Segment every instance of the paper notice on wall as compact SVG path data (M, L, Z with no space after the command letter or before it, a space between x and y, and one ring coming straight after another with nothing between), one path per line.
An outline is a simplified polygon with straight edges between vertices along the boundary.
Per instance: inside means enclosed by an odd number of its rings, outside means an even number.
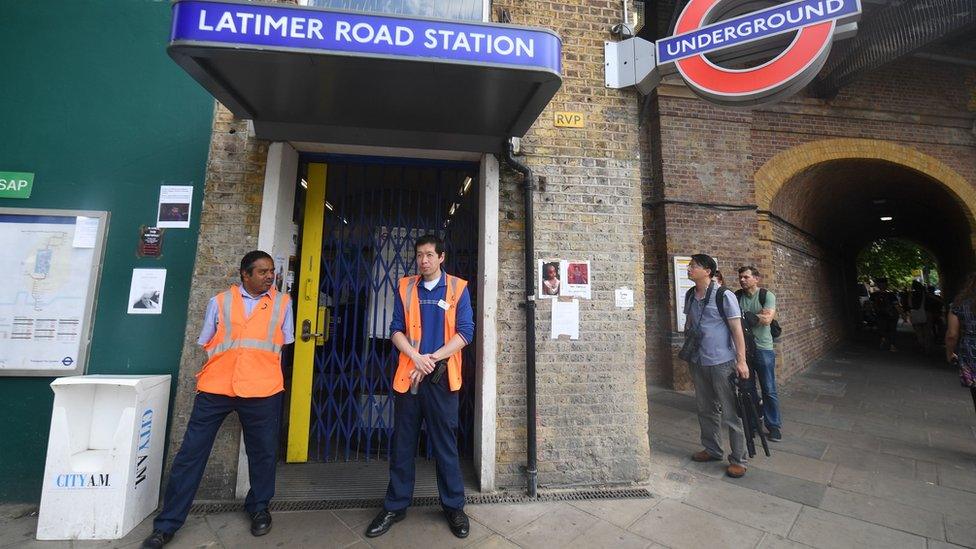
M160 189L157 222L156 226L162 228L188 228L190 224L191 207L193 186L176 186L162 185Z
M133 269L128 302L128 314L162 314L163 300L165 287L166 269Z
M585 299L591 299L591 273L589 261L570 261L561 261L561 278L563 282L560 286L560 296L577 297Z
M633 290L626 287L622 287L615 290L615 307L628 309L634 307L634 294Z
M571 340L575 340L579 339L579 299L573 299L570 301L553 300L551 328L551 339L557 339L562 335L567 335Z
M94 248L96 244L99 224L99 219L95 217L76 216L75 231L73 237L72 247L76 248Z

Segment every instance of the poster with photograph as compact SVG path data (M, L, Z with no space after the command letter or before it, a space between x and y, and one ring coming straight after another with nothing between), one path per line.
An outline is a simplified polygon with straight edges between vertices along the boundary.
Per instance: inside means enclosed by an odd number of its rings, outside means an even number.
M560 296L577 297L587 299L591 299L591 273L589 261L563 261L561 267L561 276L562 282L560 290Z
M128 302L128 314L161 314L162 310L166 273L166 269L138 269L133 269Z
M193 186L179 186L161 185L160 190L157 220L156 226L160 228L188 228L190 224L191 207Z
M537 277L539 290L538 297L542 299L553 299L560 295L561 279L561 260L557 259L539 259L537 267Z

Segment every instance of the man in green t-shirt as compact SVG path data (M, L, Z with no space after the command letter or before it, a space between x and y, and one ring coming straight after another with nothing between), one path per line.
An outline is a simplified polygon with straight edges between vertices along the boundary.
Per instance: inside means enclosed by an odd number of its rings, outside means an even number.
M757 376L762 390L764 421L769 434L767 439L779 442L782 438L781 429L782 425L775 379L775 352L770 326L776 315L776 299L773 293L759 287L760 273L755 266L743 266L738 271L739 283L742 289L736 292L742 313L751 312L756 314L760 324L752 329L757 347Z

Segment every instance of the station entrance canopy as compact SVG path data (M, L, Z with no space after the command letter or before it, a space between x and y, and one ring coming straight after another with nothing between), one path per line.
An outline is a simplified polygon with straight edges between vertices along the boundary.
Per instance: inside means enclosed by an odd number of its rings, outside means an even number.
M560 37L548 30L497 24L398 17L283 5L215 1L177 0L173 5L173 24L168 54L237 117L253 120L255 132L260 139L488 152L499 152L509 136L522 137L560 87Z

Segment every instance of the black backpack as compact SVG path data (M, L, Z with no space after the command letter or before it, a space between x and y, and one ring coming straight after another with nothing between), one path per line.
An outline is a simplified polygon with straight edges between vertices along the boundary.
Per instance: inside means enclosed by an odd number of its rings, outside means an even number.
M741 322L746 348L746 353L747 363L752 367L758 354L758 350L752 330L747 326L745 322ZM726 313L724 301L725 293L731 290L724 286L719 286L715 292L716 306L728 329L730 340L732 331L729 325L729 319ZM695 287L690 287L686 293L685 298L685 309L686 314L690 314L691 301L694 295Z
M782 329L778 321L774 318L769 326L771 335L774 340L779 338L782 333ZM766 301L768 292L766 288L759 288L759 302L761 308L765 308ZM736 297L740 299L744 294L744 290L735 290Z

